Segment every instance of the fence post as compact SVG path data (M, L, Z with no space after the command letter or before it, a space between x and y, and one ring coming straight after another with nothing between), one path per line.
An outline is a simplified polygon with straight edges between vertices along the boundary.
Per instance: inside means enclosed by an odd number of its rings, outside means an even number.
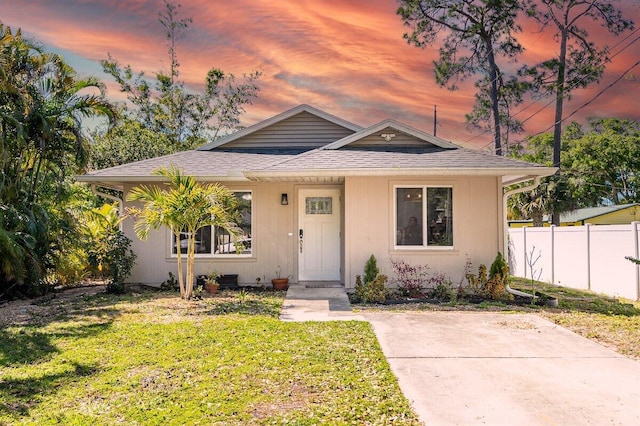
M523 243L524 263L523 261L524 269L524 278L527 278L527 241L526 234L527 226L523 226Z
M632 228L634 245L635 245L635 259L640 259L640 251L638 233L638 227L639 221L635 221L631 223ZM636 280L636 300L640 300L640 265L635 264Z
M551 228L550 232L551 242L551 283L555 285L555 231L556 225L551 224Z
M587 243L586 245L587 249L587 289L591 291L591 253L590 234L590 230L591 224L587 223L585 226Z

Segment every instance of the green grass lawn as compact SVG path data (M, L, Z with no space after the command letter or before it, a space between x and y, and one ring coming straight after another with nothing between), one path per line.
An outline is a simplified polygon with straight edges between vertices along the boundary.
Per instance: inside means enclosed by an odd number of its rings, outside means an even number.
M130 425L235 424L418 424L385 359L369 324L364 322L285 323L277 320L284 293L249 293L243 300L231 292L199 301L183 302L175 294L143 292L138 294L119 296L97 295L74 301L50 301L51 309L22 324L5 324L0 327L0 424Z

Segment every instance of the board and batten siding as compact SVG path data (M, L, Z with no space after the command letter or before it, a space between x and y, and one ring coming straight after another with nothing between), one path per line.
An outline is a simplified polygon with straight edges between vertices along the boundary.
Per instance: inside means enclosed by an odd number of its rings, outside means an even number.
M311 114L304 111L287 119L257 131L231 142L225 144L222 148L288 148L293 147L314 149L336 141L354 133L354 131Z

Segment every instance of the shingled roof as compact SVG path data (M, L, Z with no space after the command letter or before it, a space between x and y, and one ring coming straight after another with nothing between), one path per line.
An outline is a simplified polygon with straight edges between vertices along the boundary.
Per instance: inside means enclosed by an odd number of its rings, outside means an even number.
M346 176L383 175L471 175L502 176L502 181L511 183L537 176L547 176L556 171L552 168L463 148L393 120L385 120L367 128L363 128L306 105L301 105L220 140L206 145L197 150L187 151L96 171L77 177L81 181L96 183L121 189L125 182L146 182L163 180L151 173L158 168L175 166L204 181L261 181L342 182ZM342 134L338 140L322 143L328 134ZM306 133L315 131L324 136L311 139ZM291 120L294 131L287 127L287 120ZM284 132L282 139L278 139L278 132Z

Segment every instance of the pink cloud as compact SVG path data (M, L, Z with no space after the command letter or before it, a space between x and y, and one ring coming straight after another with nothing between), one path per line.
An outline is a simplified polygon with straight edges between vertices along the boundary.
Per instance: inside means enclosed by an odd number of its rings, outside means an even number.
M256 70L262 71L259 97L242 120L248 125L301 103L308 103L361 125L368 125L391 116L430 133L433 126L433 105L438 104L438 135L457 142L477 146L490 144L491 136L467 129L463 116L470 111L474 101L473 79L463 83L459 91L453 92L438 87L434 81L432 60L437 56L438 43L421 50L407 44L401 36L406 30L396 13L396 0L329 0L321 2L306 0L237 0L231 6L207 0L183 0L182 17L192 16L194 20L178 47L182 78L194 89L201 89L208 69L218 67L237 76ZM99 61L110 53L123 64L131 64L135 70L144 70L150 75L168 67L164 34L157 18L163 2L151 0L63 0L59 1L32 0L0 7L2 20L44 42L53 50L63 49L88 60ZM575 116L581 120L588 115L605 114L638 118L637 99L638 83L624 80ZM640 46L636 44L616 57L609 66L601 84L575 93L564 109L569 112L581 106L640 57ZM522 58L532 62L548 58L555 54L557 46L547 32L539 33L535 25L527 23L520 38L528 50ZM548 107L526 123L528 134L543 130L553 122L552 107ZM540 107L536 104L520 114L524 119ZM626 13L637 14L638 6L625 5ZM601 38L611 46L616 39ZM111 95L121 97L115 89ZM589 29L598 35L598 28Z

